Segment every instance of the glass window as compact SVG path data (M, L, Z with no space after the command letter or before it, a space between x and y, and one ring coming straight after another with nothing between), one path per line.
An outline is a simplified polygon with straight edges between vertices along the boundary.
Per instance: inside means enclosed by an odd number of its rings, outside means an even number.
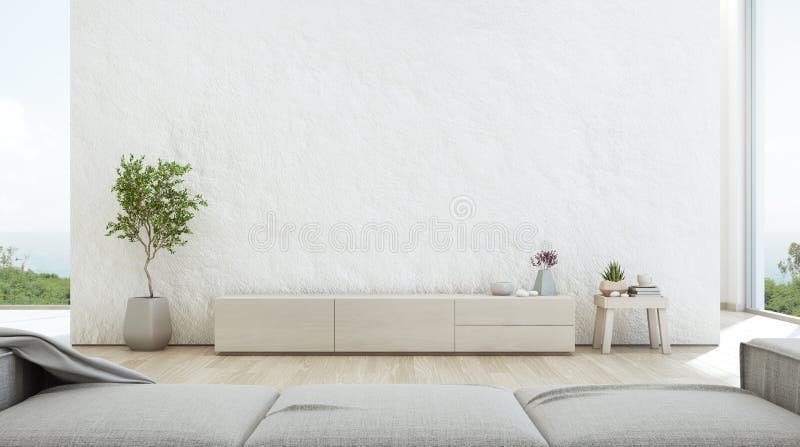
M0 246L0 304L69 304L69 2L65 0L9 0L0 2Z
M754 166L751 178L754 221L751 230L757 232L753 237L755 243L753 255L755 262L752 271L755 297L750 302L751 307L792 315L800 316L800 67L800 2L793 0L759 0L751 2L751 84L752 162Z

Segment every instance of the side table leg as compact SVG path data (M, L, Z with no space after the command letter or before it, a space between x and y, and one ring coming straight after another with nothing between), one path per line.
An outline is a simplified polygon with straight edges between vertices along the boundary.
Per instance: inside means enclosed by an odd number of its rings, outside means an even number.
M613 329L614 311L613 309L605 309L604 312L603 338L602 349L601 353L606 354L610 353L611 349L611 345Z
M651 348L656 349L659 347L659 338L658 319L656 309L647 308L647 319L648 325L649 337Z
M597 349L601 347L603 336L604 314L605 309L598 307L596 309L596 314L594 331L593 340L593 348Z
M659 309L657 310L659 325L661 341L661 348L662 354L671 354L671 349L668 328L666 312L666 309Z

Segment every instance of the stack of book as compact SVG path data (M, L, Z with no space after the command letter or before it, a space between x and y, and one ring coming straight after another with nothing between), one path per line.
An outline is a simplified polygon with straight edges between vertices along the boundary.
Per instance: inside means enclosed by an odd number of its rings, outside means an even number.
M630 286L627 293L631 296L637 295L640 296L661 296L661 292L659 288L655 285L651 286L640 286L636 285L634 286Z

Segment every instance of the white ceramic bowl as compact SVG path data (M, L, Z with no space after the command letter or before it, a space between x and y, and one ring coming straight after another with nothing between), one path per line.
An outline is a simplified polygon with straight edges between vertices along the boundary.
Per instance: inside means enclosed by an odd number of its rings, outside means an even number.
M510 282L496 282L492 283L490 288L493 295L500 296L507 296L512 294L515 290L514 285Z

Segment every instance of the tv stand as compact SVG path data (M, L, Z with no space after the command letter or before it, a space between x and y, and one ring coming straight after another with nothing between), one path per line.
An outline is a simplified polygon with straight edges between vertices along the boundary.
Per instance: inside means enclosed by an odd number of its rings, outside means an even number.
M318 353L477 353L515 352L526 353L570 353L575 351L575 299L567 296L511 297L454 295L266 295L223 296L215 299L215 350L219 353L276 353L295 352Z

